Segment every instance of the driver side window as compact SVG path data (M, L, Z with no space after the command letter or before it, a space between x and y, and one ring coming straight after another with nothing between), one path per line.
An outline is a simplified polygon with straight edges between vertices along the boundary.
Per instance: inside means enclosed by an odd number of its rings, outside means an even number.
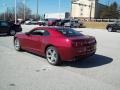
M49 36L49 33L45 30L34 30L29 34L33 35L42 36L48 35L46 34L47 32Z

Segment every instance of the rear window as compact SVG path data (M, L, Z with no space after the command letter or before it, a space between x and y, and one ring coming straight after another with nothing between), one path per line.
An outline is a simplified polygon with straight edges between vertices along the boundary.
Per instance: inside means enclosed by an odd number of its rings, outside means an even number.
M80 33L80 32L70 28L58 28L58 31L67 37L80 36L84 35Z

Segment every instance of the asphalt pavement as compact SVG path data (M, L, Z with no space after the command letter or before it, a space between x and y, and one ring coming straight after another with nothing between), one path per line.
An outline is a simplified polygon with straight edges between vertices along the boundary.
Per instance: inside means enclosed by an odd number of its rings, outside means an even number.
M79 62L65 62L60 66L53 66L49 64L48 63L45 58L29 53L25 51L19 52L15 51L13 44L13 36L0 36L0 90L120 90L120 39L120 33L112 32L108 32L105 30L92 29L84 28L79 28L75 30L88 35L90 35L95 36L97 41L97 51L95 55L87 59L78 61ZM35 26L27 25L23 25L23 32L26 32L30 30L34 27L37 27Z

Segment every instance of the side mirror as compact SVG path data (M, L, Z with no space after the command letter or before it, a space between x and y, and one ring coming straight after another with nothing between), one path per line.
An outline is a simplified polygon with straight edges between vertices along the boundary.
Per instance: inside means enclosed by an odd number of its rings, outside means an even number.
M28 32L24 33L29 36L31 34Z

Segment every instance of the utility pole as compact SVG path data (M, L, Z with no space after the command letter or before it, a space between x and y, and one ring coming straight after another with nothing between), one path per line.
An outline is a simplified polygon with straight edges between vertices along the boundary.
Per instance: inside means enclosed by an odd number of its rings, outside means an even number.
M95 0L89 0L91 3L90 7L89 5L90 9L90 16L89 17L91 21L92 15L92 14L93 2Z
M23 4L24 2L24 21L26 18L26 0L24 0Z
M60 15L61 7L61 1L59 0L59 6L58 4L59 8L58 9L59 17L60 19Z
M38 7L39 9L39 1L37 0L37 8L36 19L38 18L39 12L38 14L39 10Z
M3 6L5 10L4 11L4 20L6 20L6 4L4 0Z
M71 0L71 6L70 13L70 17L72 17L72 8L73 0Z
M9 16L8 7L7 8L7 18L9 21Z
M16 0L14 1L15 7L15 23L16 25L17 21L16 18L17 20L16 10L17 12L16 5Z
M90 9L90 21L92 17L92 12L93 2L91 2Z

